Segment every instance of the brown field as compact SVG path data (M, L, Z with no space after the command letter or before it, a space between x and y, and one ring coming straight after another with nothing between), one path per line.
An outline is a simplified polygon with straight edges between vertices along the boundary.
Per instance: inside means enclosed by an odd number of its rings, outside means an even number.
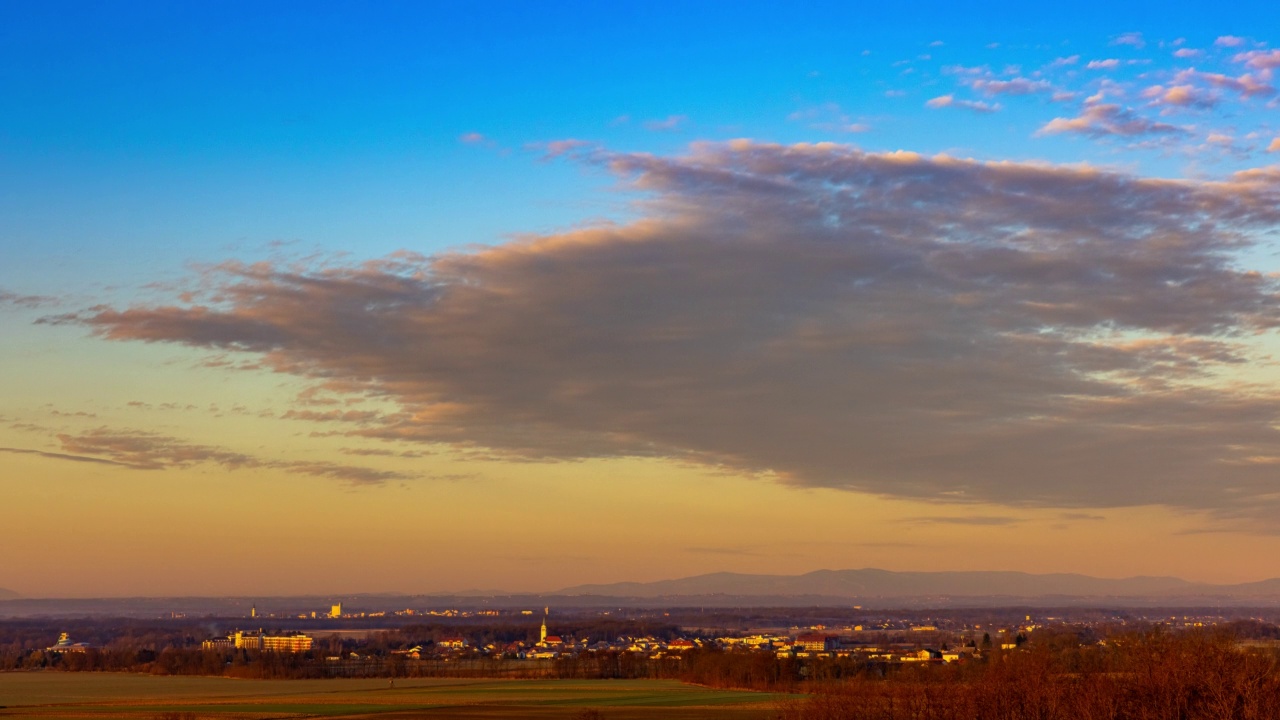
M387 680L243 680L209 677L167 677L129 674L32 672L0 674L0 719L29 718L52 720L59 718L154 720L257 720L316 717L331 718L549 718L599 717L605 720L631 720L665 718L676 720L761 720L772 717L783 695L709 689L673 681L637 680L576 680L399 679L392 688Z

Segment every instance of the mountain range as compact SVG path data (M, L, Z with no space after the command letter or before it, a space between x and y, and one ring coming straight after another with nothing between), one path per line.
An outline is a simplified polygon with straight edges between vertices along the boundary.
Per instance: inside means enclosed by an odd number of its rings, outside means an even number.
M98 615L149 617L178 612L195 616L242 617L254 603L291 616L328 607L336 601L362 608L445 606L501 608L560 607L799 607L854 605L898 609L1019 606L1060 607L1280 607L1280 578L1237 584L1196 583L1174 577L1146 576L1112 579L1076 574L1039 574L1007 571L898 572L876 569L844 569L786 575L721 572L661 581L577 585L553 592L514 592L492 589L427 594L383 593L265 597L143 597L121 598L27 598L0 588L0 617L80 617Z
M1048 598L1177 600L1227 598L1235 600L1280 600L1280 578L1240 584L1194 583L1174 577L1149 576L1109 579L1077 574L1038 574L1008 571L899 572L877 569L851 569L843 570L820 570L798 575L771 575L722 572L662 581L579 585L563 589L555 595L651 599L706 596L765 597L776 598L801 596L847 600L907 600L985 598L1043 599Z

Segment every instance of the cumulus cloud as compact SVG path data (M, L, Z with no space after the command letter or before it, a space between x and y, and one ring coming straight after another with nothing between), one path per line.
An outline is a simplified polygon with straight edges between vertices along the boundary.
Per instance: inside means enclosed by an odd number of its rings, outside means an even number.
M1280 137L1275 137L1277 138L1272 139L1270 143L1267 148L1267 152L1280 152Z
M1207 84L1213 87L1230 90L1238 93L1244 97L1267 96L1275 94L1275 88L1264 81L1247 73L1237 77L1216 73L1209 73L1188 69L1178 73L1175 78L1176 83L1197 82Z
M930 99L925 104L927 107L936 109L940 108L955 107L969 110L980 113L987 114L999 111L1002 107L998 104L990 104L980 101L973 101L956 99L953 95L949 94Z
M1166 87L1158 85L1150 87L1143 91L1143 97L1152 99L1152 104L1181 107L1211 108L1217 104L1218 99L1212 92L1188 84Z
M1280 50L1260 51L1243 52L1234 57L1235 62L1241 62L1252 68L1259 71L1269 78L1271 72L1280 66Z
M1105 59L1103 60L1094 60L1087 63L1086 68L1089 69L1116 69L1119 65L1119 59Z
M1055 118L1041 127L1037 134L1046 135L1068 133L1080 134L1094 137L1123 136L1128 137L1146 135L1173 134L1182 134L1186 131L1173 125L1150 120L1137 115L1131 111L1115 104L1099 103L1092 103L1085 106L1080 115L1070 118Z
M1225 35L1217 37L1213 45L1220 47L1238 47L1244 45L1247 39L1237 36Z
M1111 42L1112 45L1128 45L1140 49L1145 47L1146 43L1141 32L1127 32L1115 37Z
M529 149L543 152L543 159L549 160L596 145L592 141L568 138L542 143L535 143L525 146Z
M1179 58L1195 58L1203 55L1203 51L1197 49L1185 48L1181 48L1173 52L1173 56Z
M498 246L423 257L407 253L353 264L291 265L226 263L199 279L213 294L189 302L92 309L48 321L80 324L108 340L171 343L258 356L263 366L383 400L400 409L366 426L338 427L345 436L449 444L527 459L660 455L752 472L770 471L781 482L954 502L980 501L1068 508L1153 504L1208 510L1252 527L1276 531L1280 483L1274 468L1247 459L1280 456L1280 398L1271 387L1221 379L1261 357L1252 340L1280 325L1276 279L1239 268L1235 254L1280 225L1280 172L1259 169L1216 182L1151 179L1100 169L869 152L832 144L784 146L739 141L699 145L678 158L591 150L577 157L623 177L646 197L634 222L528 238ZM89 437L68 445L112 460L148 461L107 438Z

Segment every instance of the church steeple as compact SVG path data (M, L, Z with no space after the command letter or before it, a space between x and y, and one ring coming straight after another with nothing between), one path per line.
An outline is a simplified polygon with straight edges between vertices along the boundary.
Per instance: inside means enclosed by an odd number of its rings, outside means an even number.
M547 635L547 622L546 624L547 615L549 615L549 608L544 608L544 619L543 619L540 631L540 644L545 644Z

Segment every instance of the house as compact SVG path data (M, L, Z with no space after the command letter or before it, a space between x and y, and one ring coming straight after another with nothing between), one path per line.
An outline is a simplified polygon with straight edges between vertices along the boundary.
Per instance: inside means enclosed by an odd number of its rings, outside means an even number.
M237 630L230 638L237 649L279 652L305 652L311 650L314 641L310 636L297 632L269 635L260 630L256 632L245 632Z
M835 649L838 641L837 637L821 633L804 633L796 637L795 646L798 650L802 650L810 652L828 652Z
M901 662L920 662L943 661L943 654L939 651L927 649L922 649L910 654L900 657Z

